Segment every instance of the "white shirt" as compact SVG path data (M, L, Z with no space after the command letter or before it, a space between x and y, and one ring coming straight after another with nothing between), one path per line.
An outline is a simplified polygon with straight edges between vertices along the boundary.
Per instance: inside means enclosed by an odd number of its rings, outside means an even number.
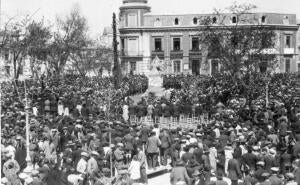
M197 139L192 137L193 138L190 138L189 142L192 143L197 143L198 142Z
M64 106L61 104L59 104L58 107L58 115L63 115L64 113Z
M130 165L128 169L128 170L130 174L130 178L134 180L139 179L140 179L140 163L139 161L135 161L133 160L130 164Z
M153 128L153 130L156 134L155 133L156 137L159 137L160 131L160 129L158 128Z
M83 174L85 174L87 167L87 161L86 161L82 158L81 158L78 163L77 166L76 170L78 171L76 172L79 172Z
M214 131L216 135L216 138L219 138L220 136L220 130L217 128L215 128Z

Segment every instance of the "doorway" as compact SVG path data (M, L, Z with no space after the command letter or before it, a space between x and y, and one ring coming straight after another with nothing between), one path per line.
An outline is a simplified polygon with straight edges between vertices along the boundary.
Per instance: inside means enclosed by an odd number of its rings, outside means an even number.
M192 74L195 75L199 75L200 73L200 61L198 60L192 60Z

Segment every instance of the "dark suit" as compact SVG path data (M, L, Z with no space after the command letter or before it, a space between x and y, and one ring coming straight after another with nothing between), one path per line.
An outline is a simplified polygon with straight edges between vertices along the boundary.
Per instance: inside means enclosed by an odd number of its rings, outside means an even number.
M239 160L234 159L230 159L228 163L228 169L227 167L228 173L228 178L231 179L232 183L230 184L235 185L237 185L238 181L239 178L243 176L242 175L240 168L240 165L238 161Z
M242 156L242 163L243 165L247 165L250 169L255 169L256 166L255 166L258 160L257 156L251 153L247 153L243 155Z
M160 144L160 140L155 136L151 136L148 140L146 146L147 156L148 160L148 164L149 168L153 168L154 166L154 169L157 165L159 149Z
M164 166L165 165L167 164L167 157L170 147L171 143L171 139L169 135L168 134L164 134L164 133L160 135L161 145L161 162Z

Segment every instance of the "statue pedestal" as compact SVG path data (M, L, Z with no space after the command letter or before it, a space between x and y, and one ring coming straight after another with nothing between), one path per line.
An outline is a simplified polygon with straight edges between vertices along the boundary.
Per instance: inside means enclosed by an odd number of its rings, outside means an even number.
M148 86L151 87L151 86L158 87L162 87L163 85L163 79L159 74L157 75L148 75L149 82Z

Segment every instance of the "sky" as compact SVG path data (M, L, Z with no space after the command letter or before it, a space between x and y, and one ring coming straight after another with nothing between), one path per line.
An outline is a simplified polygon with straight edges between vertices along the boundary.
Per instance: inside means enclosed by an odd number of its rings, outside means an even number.
M122 0L0 0L1 4L1 23L4 22L7 17L11 17L17 15L32 15L32 18L39 20L42 18L50 22L54 22L56 16L63 16L67 14L76 3L80 8L83 15L87 18L91 36L100 36L104 28L111 25L112 19L112 13L114 12L118 13L119 8L122 4ZM156 14L177 13L175 14L196 13L211 13L214 8L221 9L230 6L233 2L244 3L250 3L257 6L257 12L293 13L297 14L297 19L300 20L300 0L147 0L152 9L152 13Z

